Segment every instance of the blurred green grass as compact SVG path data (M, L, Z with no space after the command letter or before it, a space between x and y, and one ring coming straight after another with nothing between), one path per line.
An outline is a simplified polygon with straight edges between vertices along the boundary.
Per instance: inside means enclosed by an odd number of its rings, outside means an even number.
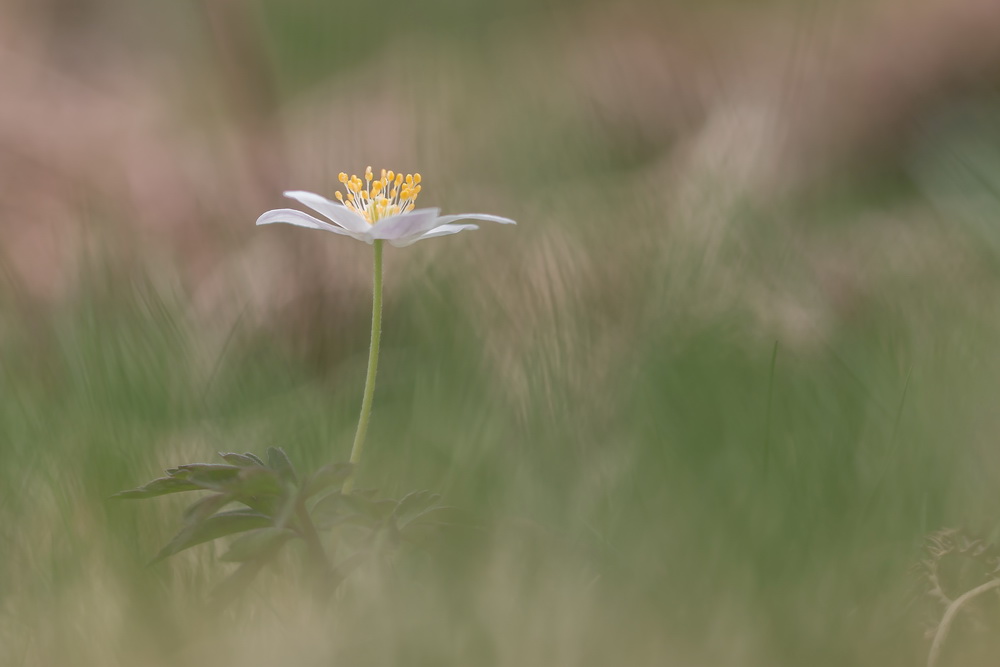
M976 312L912 320L906 295L890 294L818 349L804 352L778 345L772 374L772 348L741 316L722 314L694 326L666 325L685 313L639 289L620 296L631 310L644 313L610 372L587 372L596 339L617 324L602 311L565 307L533 335L577 342L561 350L545 341L529 341L523 403L516 401L487 357L468 286L478 278L470 263L459 260L410 285L389 285L385 348L364 482L394 493L427 486L474 514L488 535L443 559L447 566L422 565L407 573L399 602L377 612L407 626L417 592L430 586L439 620L423 618L415 637L405 629L379 639L395 646L397 664L514 664L495 645L525 641L516 615L567 592L545 584L558 573L578 572L585 608L595 616L548 640L551 656L529 642L513 650L519 664L559 664L558 645L580 642L584 664L604 664L610 654L653 665L654 643L700 652L710 665L729 661L742 642L752 641L761 664L908 664L919 651L919 581L914 571L926 533L949 524L995 529L995 477L976 456L990 441L981 431L997 387L995 332ZM127 638L168 645L185 632L180 610L224 566L203 554L186 563L141 567L171 530L170 502L121 506L106 498L157 473L157 467L218 452L280 445L305 466L347 457L366 352L362 330L328 367L315 367L269 333L238 329L216 360L199 355L198 331L187 320L184 295L165 294L140 273L122 278L85 277L78 301L52 313L26 314L9 327L3 343L2 498L4 549L0 557L4 595L26 627L43 620L100 566L138 615L129 618ZM519 591L515 609L486 616L444 611L445 601L462 611L491 562L506 555L514 559L507 585ZM68 659L84 640L57 614L44 655ZM670 279L671 268L653 264L632 267L649 284ZM41 636L33 629L5 646L35 656ZM445 636L476 639L455 658L441 653ZM364 648L346 642L330 651L372 664ZM617 625L644 627L638 640ZM266 605L267 587L246 605Z
M799 340L786 341L781 328L762 325L747 295L732 284L764 284L776 298L807 279L793 241L865 253L862 214L891 202L918 199L906 177L831 187L819 198L790 205L794 214L808 208L813 222L790 232L777 208L730 212L739 237L719 265L704 264L661 209L660 192L643 199L605 186L637 179L649 156L589 140L586 127L547 120L500 149L490 170L503 188L524 193L526 217L515 231L490 229L453 239L415 279L387 284L384 349L362 482L393 494L429 487L472 515L480 529L442 546L432 559L402 562L396 578L361 577L329 612L308 607L293 559L269 573L228 616L215 620L187 610L225 567L206 546L150 569L142 566L170 534L178 506L169 499L133 505L112 503L107 496L150 479L165 465L213 458L214 452L282 446L304 467L347 458L360 398L367 342L366 317L338 326L339 339L317 332L306 352L284 339L282 330L239 320L223 345L209 344L187 294L157 281L153 270L109 268L98 258L82 273L74 300L51 309L29 307L5 287L0 342L0 536L0 663L14 665L213 664L488 665L910 665L923 659L926 601L918 564L927 533L951 525L998 538L995 398L1000 390L996 258L958 225L930 223L908 230L949 252L959 248L967 273L864 273L858 304ZM308 16L286 12L266 5L281 82L293 89L330 73L305 66L337 60L374 38L364 30L326 41ZM568 198L544 180L551 173L570 174ZM630 220L635 232L608 234L609 221Z

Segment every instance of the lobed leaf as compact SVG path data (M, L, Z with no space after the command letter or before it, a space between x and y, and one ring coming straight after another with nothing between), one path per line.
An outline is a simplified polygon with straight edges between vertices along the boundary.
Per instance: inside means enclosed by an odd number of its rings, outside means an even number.
M258 456L251 452L244 452L245 456L255 461L259 466L265 467L266 463Z
M225 464L196 463L181 465L167 470L168 475L177 478L186 480L208 490L222 490L226 483L235 479L239 476L242 468Z
M259 458L248 452L244 454L229 452L226 453L220 452L219 456L232 465L243 467L249 467L258 466L263 467L264 463Z
M187 524L166 546L165 545L151 562L152 564L193 546L225 536L260 528L271 526L272 522L271 517L249 510L235 510L211 516L199 522Z
M233 494L234 498L259 512L273 516L286 504L286 499L291 495L278 477L276 473L268 468L256 467L243 469L241 475L228 486L229 492Z
M168 494L201 489L202 487L187 480L175 477L165 477L155 479L144 485L135 489L125 491L114 494L111 498L124 499L141 499L154 497Z
M229 485L232 492L244 496L277 496L285 493L286 489L281 480L275 472L266 468L243 468L240 475Z
M270 447L267 450L267 456L268 466L278 474L281 479L292 484L296 484L298 480L292 464L289 458L282 448Z
M237 467L229 464L209 463L193 463L189 464L182 464L173 468L167 469L167 473L172 476L178 475L182 473L202 473L208 477L227 477L237 473L238 471Z
M187 524L194 522L199 522L207 518L219 510L228 503L233 501L232 494L218 493L202 497L186 508L182 516L183 522Z

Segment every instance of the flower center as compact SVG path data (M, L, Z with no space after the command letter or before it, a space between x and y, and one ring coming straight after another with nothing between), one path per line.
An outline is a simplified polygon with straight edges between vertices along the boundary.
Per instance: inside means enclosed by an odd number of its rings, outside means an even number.
M369 165L365 170L364 181L356 175L349 176L341 171L337 179L345 186L346 194L336 191L337 200L363 217L370 225L382 218L413 210L415 201L421 189L421 174L402 174L382 169L380 178L374 179L372 169Z

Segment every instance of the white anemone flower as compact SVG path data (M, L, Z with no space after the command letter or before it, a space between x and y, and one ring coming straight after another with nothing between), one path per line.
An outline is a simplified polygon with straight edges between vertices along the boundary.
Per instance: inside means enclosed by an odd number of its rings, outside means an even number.
M303 191L286 191L283 195L295 200L330 220L333 224L294 209L277 209L266 212L257 219L256 225L282 223L328 231L372 244L377 240L383 240L396 247L405 247L418 241L457 233L461 231L479 229L477 224L453 224L463 220L478 220L509 224L516 224L514 220L498 216L483 214L462 214L441 216L438 208L414 209L414 203L421 190L420 174L397 174L392 171L381 170L381 178L373 178L372 168L367 167L364 180L355 175L340 174L339 179L348 194L337 191L335 202L315 193Z

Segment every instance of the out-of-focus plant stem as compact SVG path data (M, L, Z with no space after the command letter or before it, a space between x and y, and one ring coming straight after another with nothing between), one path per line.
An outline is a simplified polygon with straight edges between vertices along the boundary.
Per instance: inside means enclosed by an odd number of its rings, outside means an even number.
M374 267L372 324L369 356L365 387L358 425L349 461L356 466L360 464L371 414L379 353L381 330L382 300L383 284L382 278L383 271L383 240L374 240ZM354 475L345 482L342 491L348 494L353 487Z

